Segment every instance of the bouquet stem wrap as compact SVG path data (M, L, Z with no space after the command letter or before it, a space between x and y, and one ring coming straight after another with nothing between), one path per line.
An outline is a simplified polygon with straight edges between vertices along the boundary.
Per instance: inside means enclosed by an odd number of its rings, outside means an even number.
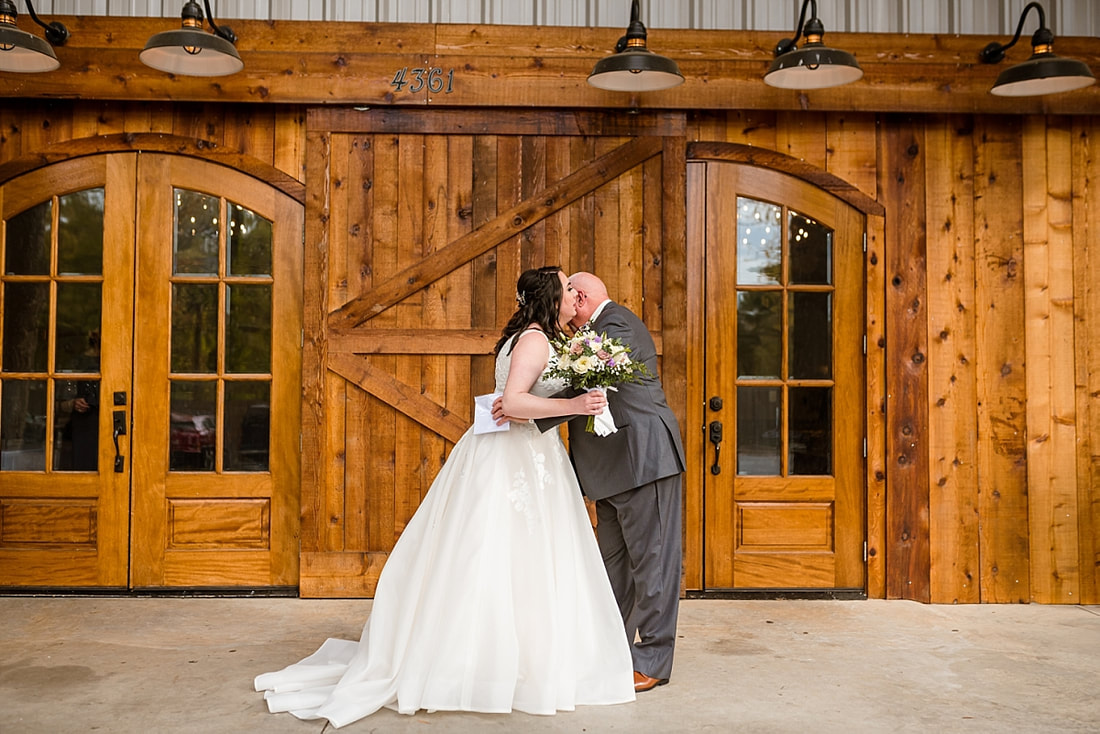
M608 404L600 414L588 417L586 428L587 432L596 434L603 437L615 432L618 430L616 426ZM606 395L606 391L616 389L615 387L609 386L605 388L588 388L589 392L594 391L601 392Z

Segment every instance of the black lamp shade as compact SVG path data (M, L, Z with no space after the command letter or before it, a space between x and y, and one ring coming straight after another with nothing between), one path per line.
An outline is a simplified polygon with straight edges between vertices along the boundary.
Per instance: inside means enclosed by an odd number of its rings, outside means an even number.
M184 28L158 33L152 36L139 56L140 60L150 67L173 74L192 76L222 76L239 72L244 65L234 45L225 39L203 30Z
M590 85L604 90L635 92L663 90L683 83L684 79L675 61L650 51L644 47L633 47L604 58L597 62L587 80Z
M1061 57L1049 52L1033 54L1028 60L1010 67L1002 72L991 90L992 94L999 96L1035 96L1076 90L1095 83L1095 77L1087 65L1079 60Z
M820 43L807 43L803 48L783 53L775 58L763 80L772 87L803 90L835 87L856 81L863 77L863 71L852 54L842 50L828 47Z
M60 63L51 47L45 40L19 29L13 25L0 24L0 70L18 72L46 72L59 68Z

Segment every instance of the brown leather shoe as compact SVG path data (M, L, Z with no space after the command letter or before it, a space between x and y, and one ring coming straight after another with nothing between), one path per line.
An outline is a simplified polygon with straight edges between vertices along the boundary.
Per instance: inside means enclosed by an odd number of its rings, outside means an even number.
M664 679L653 678L634 670L634 688L637 693L648 691L656 687L667 684L670 680Z

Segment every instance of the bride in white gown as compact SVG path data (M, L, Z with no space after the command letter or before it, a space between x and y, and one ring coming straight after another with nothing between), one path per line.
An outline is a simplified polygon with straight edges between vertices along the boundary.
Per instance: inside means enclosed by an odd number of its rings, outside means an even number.
M585 704L615 704L634 700L633 667L623 624L601 559L575 474L556 430L543 434L532 423L512 423L507 431L475 434L469 429L458 442L393 549L379 579L371 611L359 641L328 639L314 654L282 670L255 678L272 712L288 711L301 719L327 719L338 728L386 707L411 715L420 709L551 714ZM575 315L575 294L558 267L525 271L517 283L517 308L497 345L496 390L503 392L505 413L518 419L600 413L607 401L599 391L568 399L549 398L563 386L545 375L552 352L548 339Z

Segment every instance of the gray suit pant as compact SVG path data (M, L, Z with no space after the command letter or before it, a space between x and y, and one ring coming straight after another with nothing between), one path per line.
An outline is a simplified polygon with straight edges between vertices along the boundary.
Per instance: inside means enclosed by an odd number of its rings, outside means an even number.
M654 678L669 679L672 669L682 568L681 475L676 474L596 502L598 543L625 626L627 638L632 644L634 670Z

